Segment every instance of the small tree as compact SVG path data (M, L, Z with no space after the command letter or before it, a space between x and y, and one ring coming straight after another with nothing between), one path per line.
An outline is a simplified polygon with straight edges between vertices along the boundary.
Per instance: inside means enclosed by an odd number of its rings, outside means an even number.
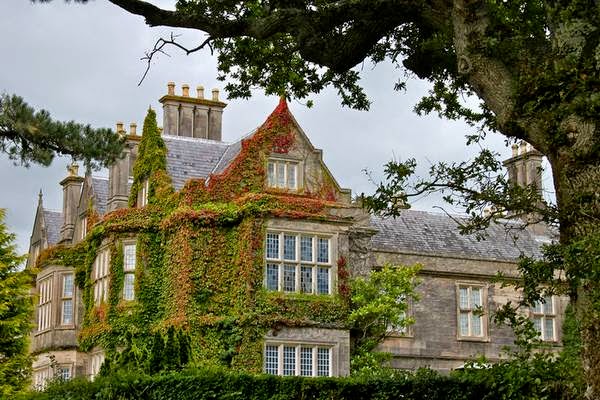
M349 322L353 328L353 354L351 362L352 373L362 375L378 374L385 370L381 365L390 357L385 353L373 351L392 331L402 331L415 321L408 314L409 299L417 300L418 296L415 292L415 288L418 284L417 274L421 267L420 265L408 266L394 266L386 265L380 270L372 272L368 278L358 277L351 282L351 311L349 317Z
M30 270L19 271L19 265L24 261L24 257L16 255L14 240L16 235L8 233L7 228L4 222L5 210L0 208L0 398L9 398L28 384L30 375L31 361L28 351L28 336L31 329L31 318L33 307L29 291L31 280Z

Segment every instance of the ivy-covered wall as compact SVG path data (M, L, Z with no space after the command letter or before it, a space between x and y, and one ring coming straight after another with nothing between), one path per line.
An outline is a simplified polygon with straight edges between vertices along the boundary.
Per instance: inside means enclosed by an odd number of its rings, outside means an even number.
M75 247L54 248L43 255L43 262L71 266L76 269L76 281L82 292L84 319L79 335L79 345L82 352L102 347L110 359L131 340L140 352L149 351L156 332L164 334L172 326L187 333L191 344L191 363L198 365L224 365L251 372L261 372L263 339L270 330L285 327L325 327L345 329L348 309L347 270L343 252L338 252L339 260L333 260L333 295L286 294L266 291L263 287L264 271L264 240L267 227L273 221L293 221L324 226L327 232L344 232L353 224L356 211L326 169L316 170L314 160L321 156L300 140L305 140L283 100L265 123L251 136L243 141L240 153L221 174L211 176L208 183L201 179L191 179L178 193L173 190L166 168L166 150L156 123L154 110L148 111L134 171L130 207L107 214L90 229L86 239ZM273 154L303 157L311 164L303 178L306 183L298 193L265 188L267 158ZM94 261L99 252L105 249L110 252L109 297L101 305L94 305L93 276ZM135 301L123 301L123 242L137 242L137 260L135 274ZM139 192L145 180L149 181L148 206L134 207L141 202Z

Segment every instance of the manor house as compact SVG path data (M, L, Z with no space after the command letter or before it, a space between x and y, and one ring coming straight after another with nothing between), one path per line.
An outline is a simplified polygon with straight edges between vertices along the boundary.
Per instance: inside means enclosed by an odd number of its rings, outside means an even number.
M96 376L105 357L122 346L126 331L137 341L173 325L190 332L194 357L209 363L225 362L235 368L280 375L337 376L350 374L351 335L343 319L348 276L368 275L371 270L385 264L404 265L421 264L420 300L409 305L409 313L417 321L408 328L393 329L380 348L393 354L392 366L402 369L430 368L449 371L482 354L494 362L514 339L510 328L493 324L491 314L500 305L520 297L514 290L491 282L498 271L514 276L519 255L540 256L540 246L552 240L543 227L508 230L502 223L489 227L486 240L458 233L456 219L444 214L406 210L397 218L383 218L367 214L340 185L324 163L321 150L314 147L283 101L256 131L234 143L222 142L221 121L226 106L215 89L207 99L201 86L193 96L186 84L178 94L172 82L162 98L163 122L158 141L146 142L134 123L127 132L121 122L116 128L127 143L122 158L110 167L108 179L80 173L74 164L60 183L64 201L60 212L45 208L40 193L30 245L28 267L37 265L35 327L31 335L31 351L34 355L34 384L40 386L50 377ZM543 340L559 346L565 299L552 297L528 311ZM535 184L541 189L541 155L526 145L513 146L513 156L505 162L511 179L520 184Z

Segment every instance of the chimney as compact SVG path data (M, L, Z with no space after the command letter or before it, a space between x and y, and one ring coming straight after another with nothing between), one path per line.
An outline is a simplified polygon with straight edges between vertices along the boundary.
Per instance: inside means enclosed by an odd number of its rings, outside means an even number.
M72 241L76 218L77 216L77 209L81 193L81 190L84 179L78 175L78 165L74 163L68 166L67 165L68 176L61 181L60 184L63 188L63 225L61 226L60 237L60 243L68 243Z
M544 155L522 140L519 144L512 144L512 156L502 163L508 169L509 183L523 187L533 185L536 189L541 199L543 198L542 191L542 161ZM526 220L531 220L532 215L524 215L520 216Z
M121 158L115 161L109 168L109 190L107 204L107 211L110 212L119 209L128 207L129 191L129 185L133 178L133 167L136 158L138 145L141 137L137 135L136 129L137 125L133 122L130 126L129 136L126 141L124 150Z
M509 181L514 184L524 187L530 185L534 185L537 189L541 196L542 192L541 167L543 155L525 142L521 140L520 144L512 144L512 157L504 161L503 164L508 170L509 176Z
M204 86L197 86L196 91L198 97L190 97L189 86L186 84L182 85L182 91L181 95L175 95L175 83L169 82L166 95L159 100L163 105L163 132L168 135L201 138L221 141L222 135L222 113L227 104L219 101L219 89L212 89L212 99L204 98Z

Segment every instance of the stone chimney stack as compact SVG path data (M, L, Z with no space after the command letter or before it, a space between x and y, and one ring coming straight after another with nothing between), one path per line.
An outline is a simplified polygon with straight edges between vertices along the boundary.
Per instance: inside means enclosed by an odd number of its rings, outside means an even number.
M530 145L523 141L518 144L512 144L512 156L502 163L507 168L509 175L509 181L514 184L524 187L530 185L534 185L537 189L541 197L542 194L542 168L541 168L543 156L540 152L536 150Z
M227 104L219 101L219 89L212 89L212 98L208 99L204 97L204 87L199 85L196 89L197 97L190 97L190 87L186 84L182 85L182 92L180 96L175 93L175 83L169 82L167 86L167 94L159 100L163 105L163 132L168 135L201 138L219 141L222 141L222 113Z
M78 175L78 165L74 163L67 167L68 176L61 181L60 184L63 188L63 225L61 226L60 237L60 243L68 243L72 241L76 218L77 218L77 209L81 193L82 186L84 178Z
M107 204L107 210L108 212L127 207L129 196L129 185L133 178L133 167L137 154L137 149L141 136L137 136L137 124L133 121L129 127L129 134L125 131L123 122L118 122L116 129L119 134L126 137L125 147L121 158L117 160L109 168L109 190Z

